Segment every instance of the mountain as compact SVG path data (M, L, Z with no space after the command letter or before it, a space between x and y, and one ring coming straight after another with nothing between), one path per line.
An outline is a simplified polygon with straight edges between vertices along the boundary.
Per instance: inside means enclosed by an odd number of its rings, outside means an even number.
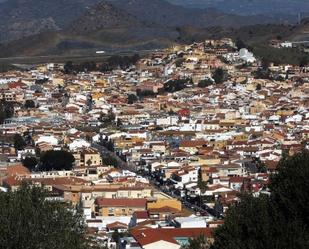
M7 1L0 3L0 27L1 31L0 36L0 41L9 41L36 34L47 31L61 30L65 28L79 16L83 14L88 8L97 4L101 0L54 0L50 1L46 0L7 0Z
M216 26L231 27L237 27L245 25L249 25L259 23L270 23L276 21L271 18L267 18L264 16L248 16L244 17L230 14L226 14L213 8L207 9L195 9L187 8L177 5L172 4L164 0L109 0L113 5L135 16L139 19L149 24L155 24L166 27L179 27L183 26L206 27Z
M196 8L215 8L226 13L231 13L239 15L258 15L260 14L268 16L274 17L280 21L293 18L292 21L296 22L298 14L302 13L303 17L308 16L309 10L309 2L304 0L168 0L170 3L187 7Z
M191 42L195 40L200 40L207 36L215 34L216 26L224 29L237 28L248 25L272 23L276 20L259 15L245 16L224 13L215 9L195 9L172 4L164 0L55 0L51 1L43 0L8 0L0 4L0 26L1 30L0 37L0 57L31 55L86 55L93 54L98 50L112 51L136 50L160 48L181 42Z
M143 27L144 25L143 23L133 16L121 9L117 8L113 5L105 2L101 2L94 7L89 9L83 15L73 22L70 28L73 33L80 34L92 34L99 31L106 29L114 29L136 27Z

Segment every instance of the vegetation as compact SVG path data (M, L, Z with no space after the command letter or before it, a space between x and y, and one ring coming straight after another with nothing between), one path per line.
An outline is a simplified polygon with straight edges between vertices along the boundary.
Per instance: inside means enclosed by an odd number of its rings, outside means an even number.
M228 75L226 71L221 68L217 68L214 72L212 76L212 77L214 80L216 84L220 84L226 81L228 77Z
M138 101L138 99L136 95L134 94L129 94L128 97L128 104L132 104Z
M35 170L36 165L38 164L38 159L37 161L36 157L26 157L22 162L24 166L30 170L31 171Z
M37 168L41 171L64 170L71 170L75 161L75 159L71 152L63 151L57 151L51 150L43 153L42 154L40 160L39 168Z
M199 169L198 174L198 187L202 190L200 191L205 192L207 189L207 182L203 181L202 177L202 173L201 169Z
M26 143L22 136L19 134L15 134L13 138L14 142L14 147L16 150L20 150L24 149L24 148L26 145Z
M277 65L280 64L289 64L303 66L308 64L309 59L309 55L306 55L301 49L293 48L274 48L267 45L255 45L257 46L253 46L253 53L258 57L261 59L265 59Z
M279 165L279 174L272 176L270 187L271 195L261 195L257 198L250 195L243 195L240 202L229 208L224 224L215 231L215 242L213 246L214 249L236 249L249 248L253 249L258 248L308 248L309 244L309 211L307 207L309 200L308 188L309 184L307 180L309 176L309 151L282 160Z
M243 48L246 48L247 46L244 42L243 40L242 40L238 37L235 44L238 49L239 50Z
M169 92L171 93L179 91L185 89L187 84L192 84L192 79L188 78L186 79L169 80L167 83L164 84L164 90L165 92Z
M103 161L102 159L104 165L110 165L116 167L120 166L119 165L119 164L116 158L115 158L111 156L107 156L103 157Z
M119 56L117 55L109 57L106 61L99 63L95 63L94 61L90 61L81 63L74 63L71 61L66 62L64 66L64 73L69 74L71 74L86 71L99 71L103 72L110 71L116 69L126 69L135 64L140 58L138 54L136 54L132 56Z
M0 103L0 124L2 124L3 123L5 119L13 117L14 113L14 108L12 103L1 100Z
M137 96L141 98L146 97L153 97L157 95L151 90L145 90L137 89L136 92Z
M213 84L214 84L213 80L212 80L208 78L203 80L202 80L198 83L198 87L203 88L204 88Z
M189 241L188 245L182 246L181 249L209 249L210 247L210 245L205 237L206 236L201 235L195 238L190 238Z
M35 108L35 102L32 100L26 100L24 106L24 107L28 109L29 108Z
M36 187L31 187L27 185L23 185L17 192L0 192L0 248L11 249L23 248L24 249L39 249L43 248L58 249L80 249L89 248L84 235L85 229L81 213L72 210L68 205L59 202L46 200L47 195L43 189Z

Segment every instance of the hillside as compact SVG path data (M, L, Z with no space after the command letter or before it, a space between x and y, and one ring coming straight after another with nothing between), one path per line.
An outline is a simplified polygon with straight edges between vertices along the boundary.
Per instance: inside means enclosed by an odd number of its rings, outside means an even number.
M179 27L183 26L206 27L216 26L229 27L238 27L246 25L269 23L275 22L274 19L263 16L248 16L244 17L230 14L226 14L213 8L207 9L198 9L184 8L184 7L171 4L164 0L153 0L149 1L141 0L109 0L112 4L121 9L122 9L141 20L149 24L155 24L166 27Z
M101 0L54 0L50 1L42 0L10 0L0 4L0 26L1 32L0 37L0 41L8 41L15 40L43 32L50 31L61 30L65 28L79 16L83 14L90 6L97 4Z
M144 50L162 48L177 43L188 43L205 39L207 37L216 37L229 36L233 37L244 36L246 40L265 40L265 36L271 36L279 32L285 34L289 33L289 26L275 25L266 26L261 25L275 20L259 16L240 16L223 13L214 9L194 9L173 5L163 0L111 0L107 1L91 0L56 0L52 1L38 0L11 0L0 5L0 27L2 31L0 35L0 57L47 55L92 55L98 50L104 50L108 52L135 50Z
M72 23L70 29L68 30L76 34L92 34L96 32L100 31L104 29L114 29L125 28L138 27L142 27L145 25L133 16L122 10L117 8L110 4L105 2L102 2L97 5L91 8L84 14Z

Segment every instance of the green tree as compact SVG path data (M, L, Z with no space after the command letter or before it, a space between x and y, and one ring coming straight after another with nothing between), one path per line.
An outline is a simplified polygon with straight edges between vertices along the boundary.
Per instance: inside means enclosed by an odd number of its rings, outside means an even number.
M32 100L26 100L24 106L24 107L28 109L29 108L35 108L35 102Z
M291 217L289 218L294 219L301 220L307 227L307 231L309 228L309 211L308 207L309 199L309 192L308 194L309 184L308 180L309 174L309 154L308 150L303 152L292 157L287 157L281 161L278 167L278 174L274 175L271 179L271 183L270 188L274 199L276 203L286 216Z
M5 119L13 117L14 113L14 107L12 103L11 102L7 102L2 100L0 102L0 124L2 124L3 123Z
M40 159L39 170L43 171L60 170L71 170L75 161L75 159L71 152L65 151L57 151L51 150L43 153L42 154Z
M47 195L43 189L36 187L31 187L27 185L22 185L20 189L14 192L0 192L0 249L41 249L45 248L54 249L83 249L89 248L85 236L85 228L82 214L73 210L69 205L55 201L50 201L46 199Z
M105 165L110 165L116 167L120 166L119 165L119 164L116 158L115 158L111 156L104 156L102 160Z
M263 88L262 87L260 83L259 82L256 86L256 90L259 91Z
M300 58L299 65L300 67L304 67L308 65L309 61L308 62L308 57L304 56Z
M203 88L211 85L215 83L210 79L209 78L199 81L198 86L198 87Z
M200 168L198 171L198 187L202 190L200 191L205 192L207 189L207 182L203 181L202 175L202 171Z
M220 84L227 80L228 76L227 72L221 68L217 68L214 72L212 76L212 77L214 80L216 84Z
M246 48L247 46L244 42L244 41L239 38L238 37L235 44L238 49L239 50L243 48Z
M38 160L34 157L26 157L22 162L25 167L27 168L31 171L33 171L38 163Z
M26 145L26 143L23 138L20 134L15 134L13 138L14 144L14 146L16 150L20 150L24 149L24 148Z
M224 224L215 231L215 238L214 249L236 249L279 248L293 248L302 249L309 248L309 212L308 210L309 196L308 190L309 184L307 180L309 176L309 153L307 151L292 157L284 157L280 163L278 173L272 176L270 187L271 195L261 195L258 197L247 195L242 196L240 202L230 207L227 213Z
M138 101L138 99L136 95L134 94L129 94L128 97L128 104L132 104Z

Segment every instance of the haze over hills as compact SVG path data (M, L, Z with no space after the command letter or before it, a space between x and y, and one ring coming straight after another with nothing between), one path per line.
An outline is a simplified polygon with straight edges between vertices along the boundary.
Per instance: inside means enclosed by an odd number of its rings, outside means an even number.
M194 8L216 8L224 12L228 13L232 13L240 15L252 15L261 14L275 17L284 19L284 15L293 15L294 17L299 13L309 13L309 1L303 0L167 0L171 3Z
M172 4L164 0L55 0L51 1L41 0L8 0L2 3L0 1L0 26L1 30L0 39L0 57L26 55L67 54L80 54L104 50L110 51L121 50L134 50L159 48L168 46L176 42L192 41L212 32L206 29L213 27L230 28L237 28L248 25L276 23L277 19L258 15L243 16L224 13L216 9L194 9Z

